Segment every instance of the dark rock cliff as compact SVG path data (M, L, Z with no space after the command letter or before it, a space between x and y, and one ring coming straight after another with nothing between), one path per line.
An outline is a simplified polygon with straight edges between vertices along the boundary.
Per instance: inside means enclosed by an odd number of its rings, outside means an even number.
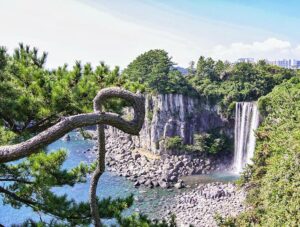
M140 136L133 136L132 140L136 148L142 148L156 154L162 154L164 151L164 138L177 136L181 137L184 144L193 144L194 135L215 129L219 129L226 133L230 138L233 134L234 124L222 115L218 106L209 105L204 103L199 99L186 96L179 94L165 94L163 95L158 95L154 96L150 95L146 95L146 115L144 125L140 133ZM118 134L115 129L110 128L111 135L115 135Z

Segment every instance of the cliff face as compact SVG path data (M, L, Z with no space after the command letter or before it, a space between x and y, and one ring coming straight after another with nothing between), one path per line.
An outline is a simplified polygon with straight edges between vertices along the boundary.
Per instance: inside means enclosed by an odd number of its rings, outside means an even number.
M156 96L146 95L146 116L144 125L139 137L135 136L131 138L136 148L142 148L157 154L162 154L164 150L163 142L166 137L180 136L185 144L193 144L194 134L197 134L208 131L213 129L220 128L229 135L232 135L233 131L233 125L225 118L220 113L218 107L205 104L198 99L189 97L179 94L165 94Z

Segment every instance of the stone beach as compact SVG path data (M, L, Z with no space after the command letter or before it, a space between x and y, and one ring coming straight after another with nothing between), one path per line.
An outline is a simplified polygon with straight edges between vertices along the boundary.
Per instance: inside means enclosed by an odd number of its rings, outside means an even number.
M224 217L235 216L237 215L246 209L244 203L246 192L242 189L238 189L233 183L210 183L208 184L200 184L197 188L179 193L170 201L164 201L161 203L162 207L161 212L161 217L167 217L175 213L178 225L183 227L191 225L196 227L209 226L217 226L215 219L216 214Z

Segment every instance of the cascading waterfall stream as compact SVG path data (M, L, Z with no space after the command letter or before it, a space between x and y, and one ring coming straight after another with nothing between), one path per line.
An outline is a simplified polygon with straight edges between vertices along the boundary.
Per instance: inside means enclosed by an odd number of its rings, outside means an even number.
M241 173L246 164L250 164L254 154L256 138L255 137L255 131L259 125L259 113L256 102L238 102L236 105L235 128L235 146L234 157L233 168L236 173Z

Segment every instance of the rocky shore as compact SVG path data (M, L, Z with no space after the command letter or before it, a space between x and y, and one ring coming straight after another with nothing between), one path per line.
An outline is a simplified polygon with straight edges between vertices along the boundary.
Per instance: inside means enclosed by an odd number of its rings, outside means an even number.
M217 159L213 157L209 157L202 154L192 155L194 154L172 155L168 155L160 156L154 155L135 148L134 143L130 140L129 136L119 134L117 141L114 136L106 135L106 162L107 170L113 172L130 180L133 181L136 187L143 185L151 188L156 187L168 188L175 187L179 189L185 187L184 183L179 177L197 174L208 174L215 171L219 171L222 169L226 169L226 165L224 164L224 160ZM96 144L92 151L97 151Z
M106 135L106 150L107 148L106 160L107 170L111 171L132 181L136 187L142 186L152 188L156 187L167 188L176 187L168 190L175 190L188 187L180 178L186 176L196 174L208 174L219 170L228 168L229 164L224 165L223 160L213 159L202 155L194 156L186 154L177 156L173 155L158 156L145 153L138 151L128 137L119 135L117 140L112 136ZM192 225L197 227L206 226L212 227L217 226L215 218L218 215L224 217L233 216L237 215L246 209L244 202L246 193L243 189L239 189L232 183L220 183L216 182L212 183L201 184L194 188L179 190L175 195L170 198L162 199L155 208L155 217L152 211L142 211L150 217L159 219L171 217L169 216L175 213L178 226L183 227ZM96 145L89 152L93 152L97 151Z
M244 204L246 192L242 189L238 189L233 183L211 183L209 184L203 184L194 189L179 193L171 201L160 201L161 209L159 213L161 214L160 218L166 218L172 214L176 214L176 220L179 226L183 227L192 225L196 227L208 226L211 227L218 226L214 218L218 215L223 217L236 216L246 209Z

